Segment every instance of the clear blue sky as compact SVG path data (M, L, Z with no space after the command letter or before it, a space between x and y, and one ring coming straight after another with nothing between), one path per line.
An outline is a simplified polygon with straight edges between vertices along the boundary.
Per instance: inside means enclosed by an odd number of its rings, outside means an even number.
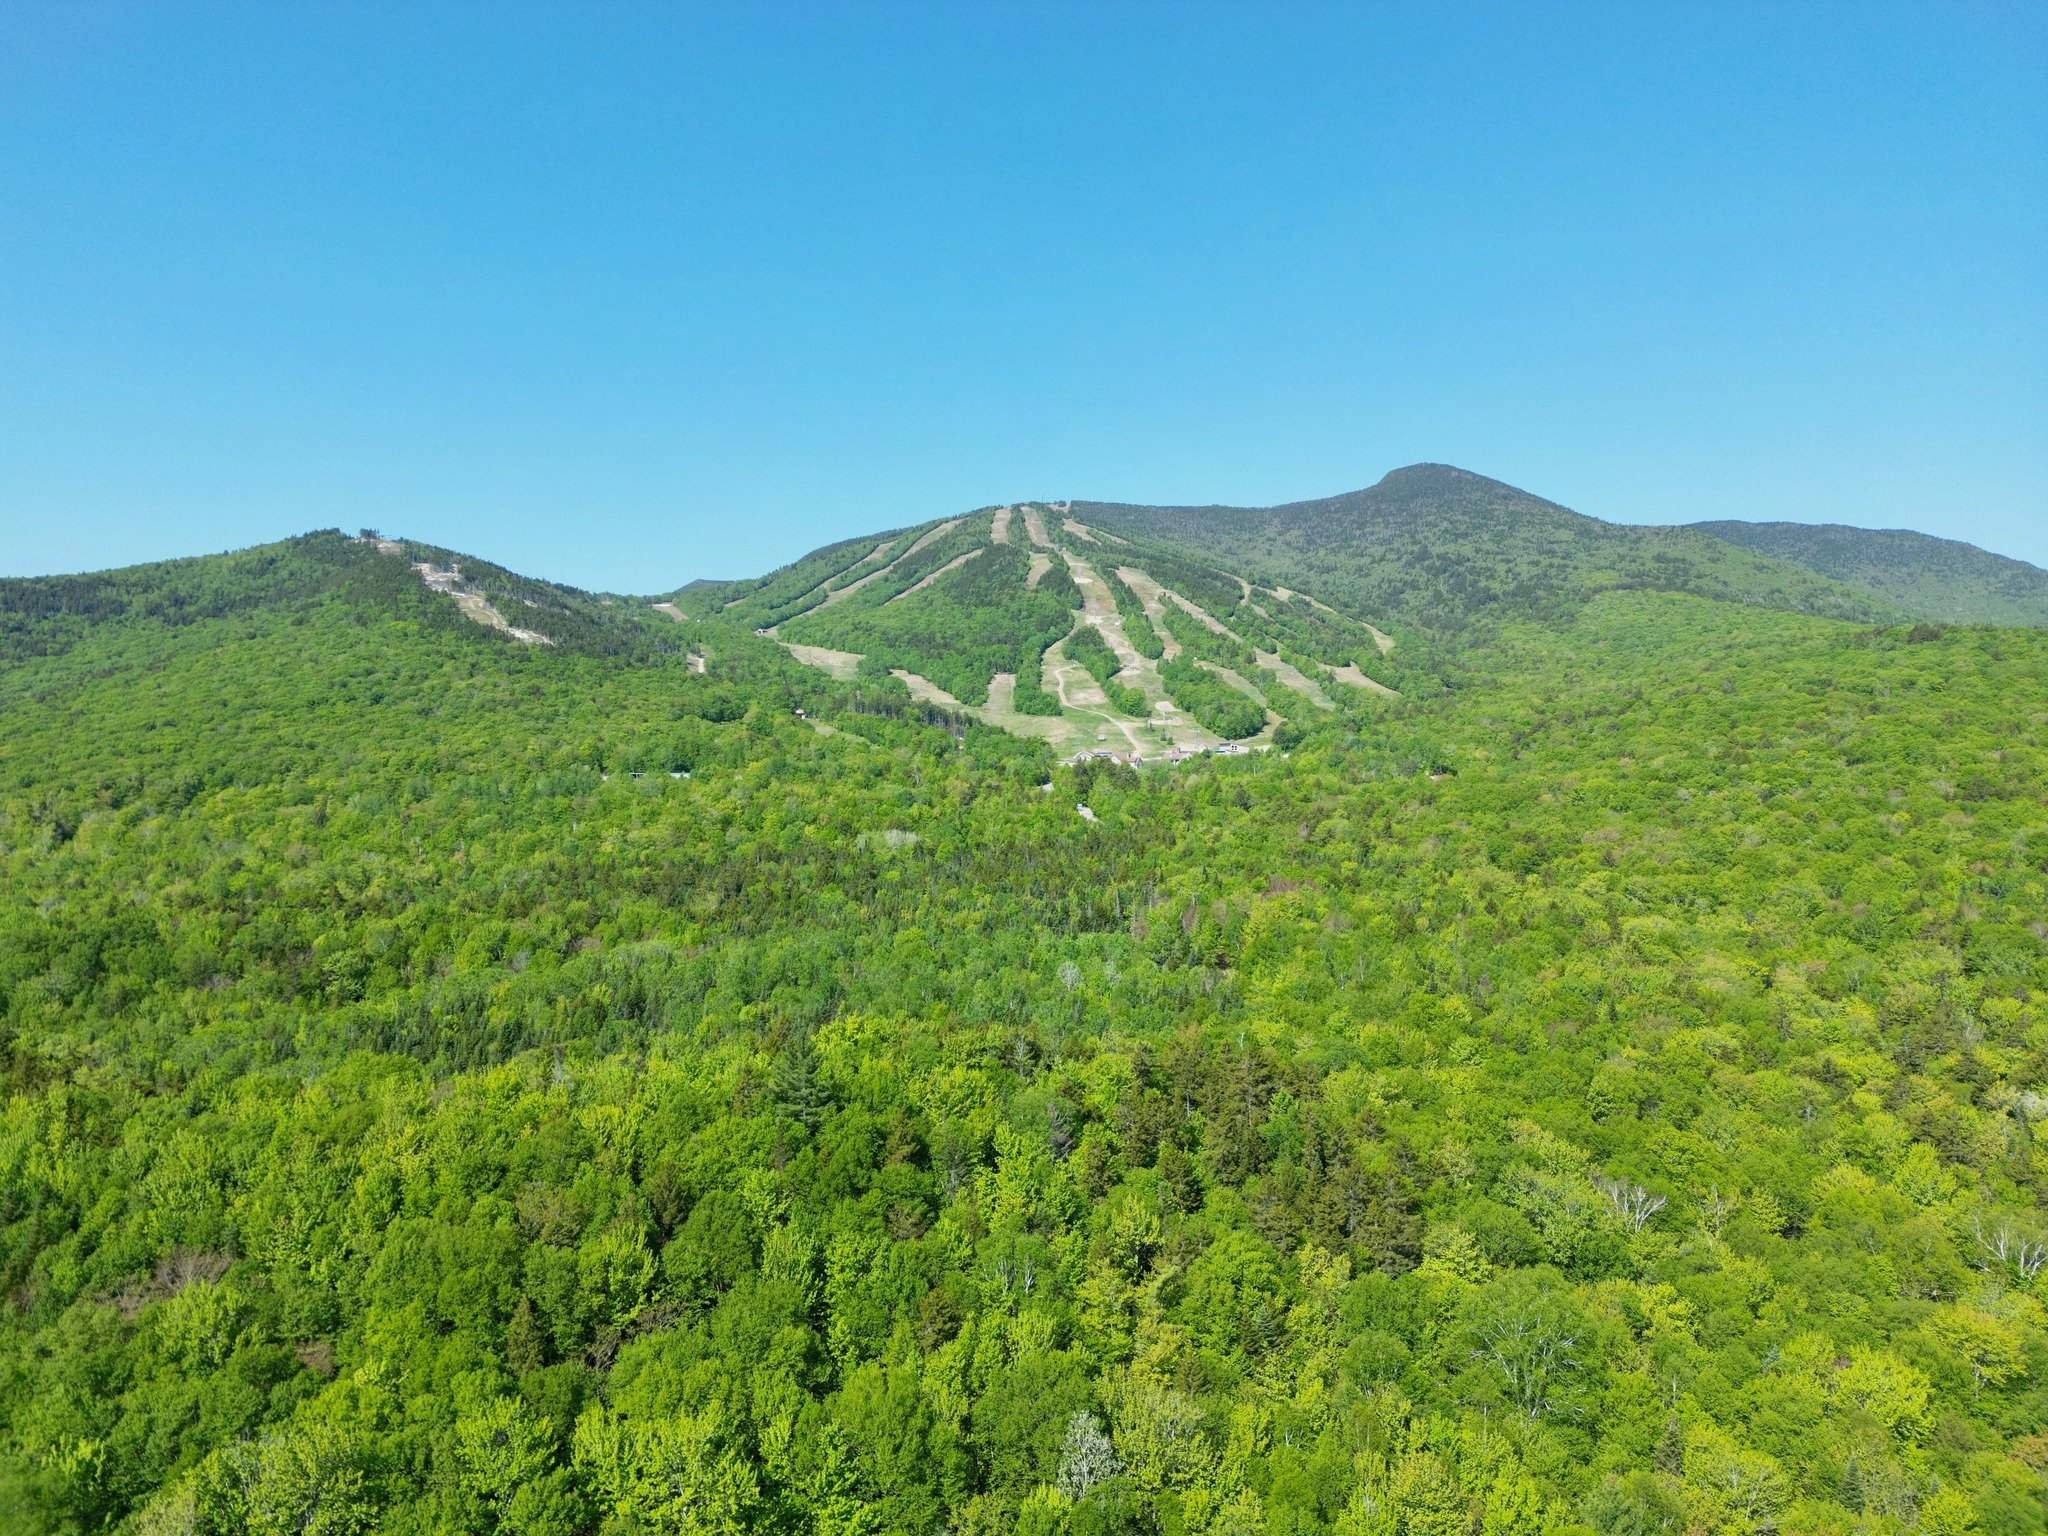
M0 9L0 573L86 568L252 543L313 527L378 525L583 585L637 592L764 569L829 539L1022 496L1265 503L1355 488L1408 461L1448 460L1610 519L1782 518L1923 528L2048 564L2048 5L1843 5L998 5L100 5L16 0Z

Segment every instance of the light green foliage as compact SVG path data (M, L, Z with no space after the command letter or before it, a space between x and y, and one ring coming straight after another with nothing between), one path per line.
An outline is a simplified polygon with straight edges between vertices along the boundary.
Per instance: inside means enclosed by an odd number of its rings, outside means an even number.
M1870 530L1838 525L1721 521L1690 525L1697 530L1749 550L1783 560L1868 593L1917 619L1962 623L2048 624L2048 571L1959 542L1905 530Z
M104 612L5 587L17 623L0 699L0 1524L36 1532L1228 1532L2040 1532L2048 1379L2039 1242L2048 1050L2048 635L2020 630L1876 630L1647 591L1607 592L1556 626L1508 622L1440 698L1346 704L1279 752L1150 771L1054 767L1041 749L912 704L894 682L837 684L716 616L688 631L709 671L639 642L527 649L463 619L392 558L332 536L221 564L109 579Z
M1039 705L1037 683L1043 651L1069 629L1079 594L1069 579L1063 591L1047 577L1035 590L1026 587L1029 556L1015 545L975 545L977 535L964 527L935 543L913 563L928 575L965 550L979 548L979 553L923 590L893 602L888 599L916 582L894 576L838 604L789 622L780 632L785 639L862 653L875 666L918 673L970 705L985 703L991 678L998 672L1013 672L1018 680L1016 708L1025 713L1056 713Z
M1173 700L1204 726L1229 740L1253 736L1266 724L1266 713L1259 703L1221 677L1184 655L1161 664L1161 677Z
M1113 707L1127 714L1142 718L1150 714L1149 702L1142 690L1117 681L1122 665L1113 650L1094 627L1084 623L1079 625L1066 639L1064 649L1068 658L1079 664L1095 678Z
M1098 567L1121 617L1126 635L1135 650L1143 657L1156 661L1163 656L1163 642L1146 611L1142 600L1119 574L1119 557L1112 556L1098 561Z

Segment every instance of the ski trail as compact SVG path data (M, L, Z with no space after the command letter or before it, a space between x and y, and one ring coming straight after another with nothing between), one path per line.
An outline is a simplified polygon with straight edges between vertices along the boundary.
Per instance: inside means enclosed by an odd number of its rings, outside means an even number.
M958 556L905 590L888 599L884 606L898 602L927 588L944 576L957 569L983 553L985 546L979 546Z
M854 582L834 590L816 607L806 610L806 614L819 612L835 605L870 583L878 580L960 524L965 518L954 518L938 525L916 540L898 556L885 565Z
M1330 676L1353 686L1388 697L1399 697L1398 692L1368 676L1352 662L1338 668L1325 663L1323 668Z
M1164 623L1163 589L1143 572L1129 566L1118 566L1116 573L1139 599L1147 618L1163 648L1162 661L1176 660L1183 648Z

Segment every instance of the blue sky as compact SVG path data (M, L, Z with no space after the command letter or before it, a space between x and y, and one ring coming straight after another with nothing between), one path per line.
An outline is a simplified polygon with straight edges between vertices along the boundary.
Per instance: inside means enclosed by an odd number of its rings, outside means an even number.
M829 539L1022 496L1265 503L1353 489L1406 462L1449 461L1617 521L1780 517L1926 529L2048 564L2048 13L2039 5L1114 5L99 5L20 0L0 10L0 574L88 568L253 543L312 527L377 525L583 585L636 592L765 569Z

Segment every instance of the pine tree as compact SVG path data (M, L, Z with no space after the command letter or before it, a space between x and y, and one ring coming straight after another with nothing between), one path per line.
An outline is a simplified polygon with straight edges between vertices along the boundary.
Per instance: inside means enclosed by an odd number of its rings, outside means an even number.
M774 1102L781 1114L808 1129L816 1129L829 1105L830 1093L820 1076L818 1057L808 1033L797 1033L777 1059L772 1084Z
M506 1346L507 1365L515 1375L522 1375L547 1364L547 1340L530 1299L522 1294L507 1327Z

